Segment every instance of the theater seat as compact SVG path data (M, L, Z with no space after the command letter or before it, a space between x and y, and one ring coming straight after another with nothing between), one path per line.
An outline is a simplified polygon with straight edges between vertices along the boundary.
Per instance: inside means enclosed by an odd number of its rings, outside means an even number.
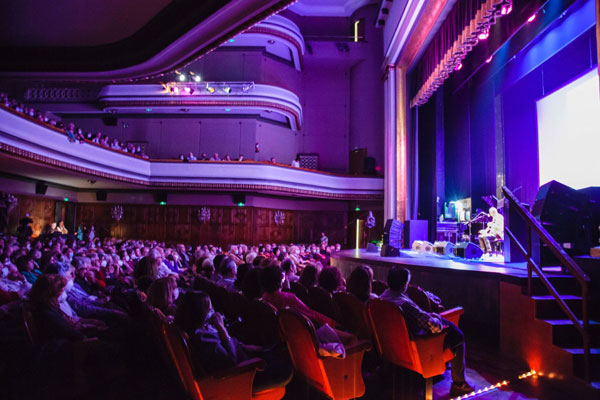
M345 329L362 339L371 340L372 338L371 330L368 318L365 304L357 297L354 294L346 292L337 292L333 294L334 300L340 312L341 320L340 321Z
M314 310L334 320L339 322L341 320L340 313L331 293L321 287L315 286L308 289L309 298L309 302L307 305Z
M192 400L280 400L285 394L285 386L270 389L254 393L252 389L252 385L256 371L264 368L265 362L257 357L238 364L234 367L226 370L209 373L205 371L195 371L191 360L191 356L187 343L187 335L174 325L163 323L161 332L173 364L186 391Z
M296 295L301 301L308 305L309 296L307 288L298 282L290 282L290 291Z
M453 355L451 351L443 347L445 333L435 334L413 338L409 334L401 309L393 303L377 299L368 300L367 308L376 347L382 358L396 365L420 373L426 380L426 398L431 400L432 390L432 377L443 374L446 368L446 363L452 359ZM448 310L446 315L458 321L462 308Z
M270 347L278 344L282 344L283 340L280 333L277 317L277 310L270 304L263 300L254 299L248 302L246 313L242 315L241 328L241 332L243 336L244 343Z
M318 352L319 345L314 327L311 321L300 313L287 308L279 311L278 320L296 372L312 386L332 399L337 400L350 399L362 396L366 392L361 372L361 365L365 350L370 349L370 342L361 339L355 345L346 348L346 359L340 359L329 357L321 357Z

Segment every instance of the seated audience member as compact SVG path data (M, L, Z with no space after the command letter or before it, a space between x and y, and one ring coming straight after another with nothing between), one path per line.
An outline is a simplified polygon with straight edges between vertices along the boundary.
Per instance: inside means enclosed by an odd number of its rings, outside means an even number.
M224 287L228 290L232 289L236 278L237 266L234 260L228 257L222 259L219 269L220 280L216 281L217 285Z
M273 164L276 164L276 160L275 157L271 157L269 162Z
M352 293L364 303L370 299L379 297L374 293L372 291L372 287L373 273L371 268L365 265L357 267L353 270L348 278L346 288L347 292Z
M7 265L2 268L2 272L0 278L0 290L6 293L15 293L19 298L24 296L30 289L32 285L26 279L18 270L14 265Z
M281 263L281 267L285 273L286 280L289 282L298 282L300 278L296 273L297 273L297 269L295 263L289 258L285 258Z
M245 157L241 154L240 154L237 160L238 162L242 162L245 161L244 158Z
M223 159L223 161L232 161L230 155L228 154L226 154Z
M215 161L219 161L221 160L218 153L216 151L213 156L213 157L210 158L210 160Z
M188 161L192 161L197 160L197 157L193 154L194 153L190 151L187 157L187 158Z
M298 282L303 285L307 289L317 285L318 280L319 270L314 264L308 264L303 270L301 274Z
M335 267L326 267L319 273L318 282L319 286L331 293L333 293L340 290L344 290L345 283L342 275L340 271Z
M208 158L207 153L202 153L200 159L201 160L205 161L210 159L209 158L209 156Z
M34 284L37 279L41 274L40 270L35 269L35 265L33 259L28 256L21 256L16 263L17 267L20 272L25 278L29 283Z
M243 282L246 275L250 270L254 268L253 264L243 263L237 267L236 279L233 285L233 289L240 291L241 291Z
M188 161L184 155L183 153L180 153L178 157L179 161L185 162Z
M230 335L225 326L222 315L214 311L209 296L203 292L188 292L182 298L175 315L175 324L181 329L187 333L190 339L190 348L192 355L192 360L197 366L196 370L213 372L229 368L252 357L259 357L266 360L266 368L262 371L257 371L253 383L253 390L258 391L286 385L291 379L293 371L290 364L275 353L256 346L246 346Z
M214 261L207 257L202 261L201 268L199 272L200 275L205 277L207 279L212 280L215 270L213 263L213 262Z
M308 307L292 293L282 291L282 286L285 278L283 270L277 266L268 266L262 270L260 281L264 291L262 298L271 304L277 309L283 309L287 307L300 312L304 314L319 326L326 323L332 327L336 326L335 321L313 310Z
M292 167L299 168L300 166L300 157L298 154L295 159L295 160L292 161L291 164Z
M241 291L244 296L250 300L257 299L261 298L263 294L261 279L262 270L259 268L253 266L245 275L242 283L241 284Z
M410 271L404 267L398 266L394 266L388 273L388 287L380 297L383 300L389 301L395 304L402 309L409 332L414 336L418 336L436 333L446 332L444 343L444 347L452 350L454 357L451 361L451 373L453 382L451 387L450 396L452 397L466 394L472 392L473 388L466 382L465 375L465 347L464 336L461 330L453 323L443 318L439 314L426 312L420 308L405 294L410 281Z
M147 303L157 308L166 316L173 315L175 314L176 306L175 302L179 295L179 290L177 286L177 283L174 277L167 277L155 280L149 287L147 299Z
M62 220L60 220L56 229L57 229L58 232L65 235L68 234L68 230L67 229L64 225L64 221Z

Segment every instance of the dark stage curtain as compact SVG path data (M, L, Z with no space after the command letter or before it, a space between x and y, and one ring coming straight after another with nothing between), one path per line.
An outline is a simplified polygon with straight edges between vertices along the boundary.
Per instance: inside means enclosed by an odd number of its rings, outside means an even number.
M458 0L421 58L415 69L415 87L417 91L410 103L411 107L423 105L442 84L461 62L467 54L478 42L478 35L487 30L495 23L497 18L506 13L512 5L512 0Z

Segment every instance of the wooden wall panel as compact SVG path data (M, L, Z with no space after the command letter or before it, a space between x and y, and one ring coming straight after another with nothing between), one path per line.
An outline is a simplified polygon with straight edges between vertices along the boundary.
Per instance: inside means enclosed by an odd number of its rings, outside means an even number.
M17 201L17 205L8 213L8 233L15 234L19 220L28 213L33 222L31 225L35 236L39 235L44 228L55 220L55 202L54 200L41 197L20 195L16 195Z

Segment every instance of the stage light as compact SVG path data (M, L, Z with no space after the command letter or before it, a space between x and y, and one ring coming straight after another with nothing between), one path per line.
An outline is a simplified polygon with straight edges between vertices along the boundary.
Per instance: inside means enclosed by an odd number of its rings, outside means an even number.
M185 87L185 89L184 89L186 93L190 94L191 90L191 88L189 87Z
M534 21L536 17L536 14L534 14L528 18L527 22L530 23Z
M227 86L226 85L223 89L224 92L228 94L231 92L231 87Z
M180 80L178 81L182 81L182 82L186 80L186 76L184 74L180 74L178 79Z
M179 94L179 88L177 87L173 87L173 89L172 89L175 94Z
M191 96L194 92L195 91L194 88L189 88L189 93Z
M193 79L195 82L199 82L201 81L201 77L197 75L196 74L193 78Z
M509 15L512 10L512 4L508 3L504 3L501 8L501 15Z
M160 200L159 205L164 206L167 204L166 201L161 201Z
M212 87L207 85L206 89L210 94L211 92L211 94L215 92L215 89Z
M456 71L458 71L462 69L463 65L464 64L460 63L456 65L454 69Z
M484 40L488 38L489 36L489 29L486 29L479 33L478 37L480 40Z
M484 62L489 63L492 61L493 57L494 56L490 56L487 60L486 58L486 61Z

